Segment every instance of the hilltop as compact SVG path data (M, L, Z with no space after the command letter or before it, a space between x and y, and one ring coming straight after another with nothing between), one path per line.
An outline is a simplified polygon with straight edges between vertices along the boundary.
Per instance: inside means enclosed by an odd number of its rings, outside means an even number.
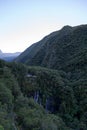
M80 64L80 61L82 64L82 61L85 62L87 57L87 25L81 25L79 26L72 27L70 26L65 26L60 30L52 33L45 37L40 41L32 45L28 48L14 61L19 62L20 62L24 63L28 65L38 66L42 66L54 69L58 69L63 68L63 69L68 66L75 63L76 64Z

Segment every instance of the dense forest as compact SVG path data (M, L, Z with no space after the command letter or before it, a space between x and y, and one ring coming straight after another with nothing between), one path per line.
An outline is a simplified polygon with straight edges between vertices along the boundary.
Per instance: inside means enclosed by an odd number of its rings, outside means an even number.
M87 93L86 80L85 78L85 83L83 79L75 81L74 82L70 81L69 76L63 71L59 70L55 70L39 67L34 67L28 66L18 63L13 63L15 62L9 63L5 62L2 60L0 60L0 130L86 130L87 128Z
M2 60L0 60L0 130L87 130L87 25L82 25L75 27L65 26L60 31L54 32L47 36L37 43L34 44L28 48L14 61L9 63Z

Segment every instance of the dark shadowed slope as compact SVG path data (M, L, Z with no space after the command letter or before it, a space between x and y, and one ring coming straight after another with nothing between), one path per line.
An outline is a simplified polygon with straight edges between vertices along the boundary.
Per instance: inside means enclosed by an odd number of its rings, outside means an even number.
M25 62L29 63L27 62L31 61L31 59L35 57L39 52L40 51L46 46L47 46L47 43L51 42L51 39L54 39L57 35L61 37L62 37L62 32L64 32L64 34L68 32L64 31L66 30L66 28L69 29L66 31L72 30L71 29L71 27L70 26L66 26L65 28L64 26L64 29L63 29L59 31L54 32L49 35L45 37L40 41L36 43L35 43L28 48L17 58L16 59L15 61L20 62L22 62L27 63ZM46 51L45 49L44 51ZM29 64L31 64L30 62Z
M61 30L54 32L44 38L40 41L32 45L23 52L15 61L20 62L26 63L26 64L30 65L43 66L51 68L58 69L62 67L64 68L66 64L66 66L70 64L72 63L70 62L77 62L77 59L79 59L78 62L82 61L84 58L84 56L86 60L87 50L87 25L83 25L79 26L73 27L68 26L64 26Z
M55 32L47 36L39 42L34 44L22 53L15 61L22 62L28 64L28 66L24 64L18 63L8 63L0 60L0 125L6 130L12 130L16 128L24 130L63 130L87 130L87 25L83 25L81 26L73 27L67 26L63 27L60 31ZM39 67L37 66L47 66L45 67ZM34 65L30 67L29 65Z

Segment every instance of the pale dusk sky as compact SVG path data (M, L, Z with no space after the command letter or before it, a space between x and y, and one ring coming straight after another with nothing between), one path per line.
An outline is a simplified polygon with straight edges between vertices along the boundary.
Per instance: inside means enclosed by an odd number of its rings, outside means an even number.
M23 51L32 44L40 40L45 36L52 32L60 29L64 26L66 25L75 26L82 24L87 24L87 0L0 0L0 49L4 52L14 52Z

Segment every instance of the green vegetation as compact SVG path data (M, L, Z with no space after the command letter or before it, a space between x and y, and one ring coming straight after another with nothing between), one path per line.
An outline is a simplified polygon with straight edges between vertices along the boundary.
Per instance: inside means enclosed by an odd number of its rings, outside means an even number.
M87 128L87 120L86 116L87 110L87 90L86 85L87 84L83 83L83 80L77 81L73 80L71 81L68 79L69 77L66 72L39 67L28 67L22 64L14 63L7 63L3 61L0 61L0 121L1 129L10 130L16 129L17 130L22 130L20 129L27 130L59 130L57 129L64 130L79 130L81 129L86 130Z
M0 124L0 130L4 130L4 129Z
M38 66L42 66L50 68L60 70L58 69L63 69L65 70L71 68L69 69L73 69L74 65L72 64L75 64L75 68L78 64L82 66L86 64L87 62L87 25L81 25L83 26L78 26L74 27L66 26L64 27L60 30L52 33L44 38L40 41L34 44L25 50L15 61L24 63L28 65Z
M56 91L53 91L53 93L52 93L53 87L57 87L57 81L59 85L63 85L62 77L60 75L56 70L52 70L44 68L38 67L28 67L24 65L15 63L7 63L1 60L0 61L0 126L1 130L5 129L6 130L22 130L20 129L27 130L55 130L59 129L64 130L68 130L69 128L65 123L60 115L56 115L54 115L55 111L57 113L57 105L56 107L57 98L58 98L59 101L59 96L57 97L57 96L55 97ZM59 88L57 89L61 91L62 88ZM55 86L53 86L55 81ZM54 102L55 98L56 100L56 102ZM51 106L52 108L54 110L51 110ZM53 101L50 101L51 98ZM48 103L47 105L47 101L48 99Z
M19 63L15 62L9 63L0 60L0 130L87 130L87 73L87 27L85 24L84 26L73 27L65 26L62 30L53 33L46 37L41 41L33 45L29 48L23 53L19 57L16 61L20 61L26 63L26 64ZM32 65L34 66L27 66Z

